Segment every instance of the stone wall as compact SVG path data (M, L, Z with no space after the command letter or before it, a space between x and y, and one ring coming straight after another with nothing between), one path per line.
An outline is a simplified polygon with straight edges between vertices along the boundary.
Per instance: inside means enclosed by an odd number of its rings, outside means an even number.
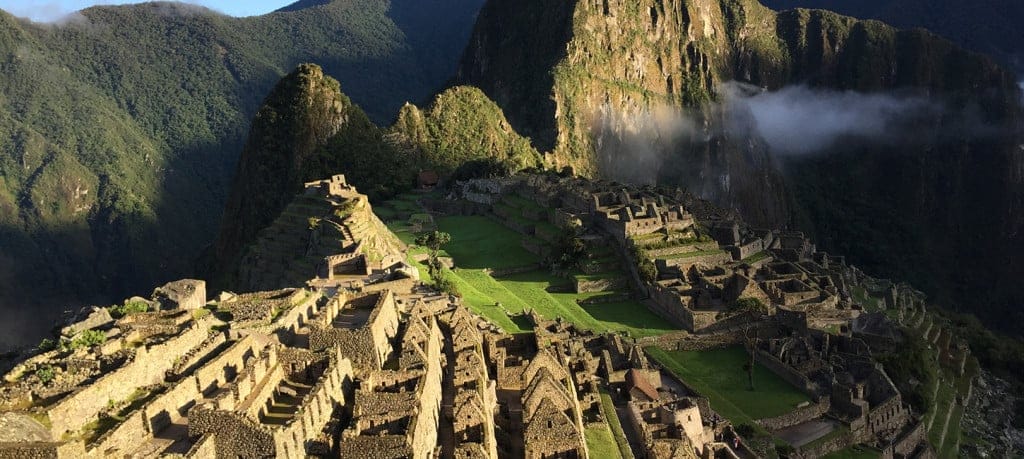
M656 264L660 271L668 270L670 268L676 268L684 272L689 270L693 265L702 264L710 266L718 266L732 261L732 255L724 251L702 255L690 256L684 258L664 259L657 259Z
M189 413L189 437L213 434L216 457L220 458L251 457L265 457L269 455L274 455L275 445L272 431L267 427L261 425L236 413L220 410L213 406L205 404L194 407Z
M438 431L440 420L440 409L442 394L442 335L435 320L431 320L431 336L428 342L426 351L428 363L426 372L423 376L418 387L419 397L419 404L418 413L410 425L410 445L417 459L426 459L434 457L434 450L438 443Z
M825 415L830 409L830 397L823 397L817 402L809 405L779 416L771 418L760 419L756 421L759 425L769 430L777 430L796 425Z
M902 456L908 456L915 450L920 443L927 441L927 431L923 422L917 422L913 427L901 437L892 446L892 452Z
M17 443L0 443L0 459L55 459L58 457L57 448L57 444L52 443L40 442L28 443L30 442L19 442Z
M575 283L576 293L583 293L600 292L618 290L626 288L628 284L626 277L616 277L614 278L589 280L581 279L576 279Z
M650 301L645 302L649 309L683 329L692 331L694 326L693 316L688 307L689 298L681 296L673 290L661 286L657 284L652 284L648 290L650 297Z
M351 362L340 354L336 347L332 354L330 365L308 394L302 400L293 418L280 429L274 432L274 440L276 455L280 458L303 458L316 454L327 453L332 445L319 441L326 425L330 420L336 408L346 403L346 397L351 395L354 374ZM307 451L307 445L314 449L320 451Z
M304 328L318 312L318 300L323 297L319 294L315 293L310 295L300 304L294 306L284 314L276 320L279 328L277 335L281 343L292 344L300 329Z
M153 438L152 432L149 430L145 411L140 408L131 413L119 424L113 429L105 433L88 446L87 454L99 457L107 457L119 454L123 455L127 454L142 443Z
M813 398L818 396L815 384L806 377L770 354L758 349L755 353L755 360L791 384L804 392Z
M647 250L645 251L648 256L652 258L656 258L675 253L681 253L682 249L687 248L694 252L718 250L719 246L717 242L713 241L702 242L698 241L694 241L694 242L676 246L664 248Z
M361 293L368 293L379 292L384 290L388 290L402 292L406 292L410 291L415 287L417 280L410 278L402 278L402 279L365 285L361 288Z
M203 393L208 393L226 383L244 367L246 360L259 354L266 344L256 341L253 336L244 336L215 358L195 372L195 376L199 391Z
M194 323L190 328L163 343L152 346L138 348L134 359L118 370L101 378L69 395L52 406L48 409L51 422L51 433L54 438L60 438L67 432L78 431L81 427L95 419L98 412L105 409L110 400L119 401L127 399L138 387L156 384L162 382L166 371L172 369L176 357L187 354L189 350L201 344L208 338L212 315Z
M215 434L210 434L202 435L199 440L195 442L188 452L185 455L186 458L207 459L216 457L216 443Z

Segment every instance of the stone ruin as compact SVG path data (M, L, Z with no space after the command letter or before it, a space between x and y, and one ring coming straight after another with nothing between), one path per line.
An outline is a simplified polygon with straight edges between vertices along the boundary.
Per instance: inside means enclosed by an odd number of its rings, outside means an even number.
M461 183L451 198L465 200L455 208L488 213L529 235L552 242L551 228L580 227L588 241L630 266L628 279L620 279L651 309L688 332L635 341L616 334L599 334L529 312L533 332L507 335L467 309L456 297L441 295L420 284L405 257L405 248L373 214L368 201L339 175L307 184L301 204L324 212L319 230L297 220L265 233L258 247L286 251L280 255L303 263L282 265L269 251L250 253L243 277L252 281L306 278L291 284L242 294L223 293L209 302L204 281L183 279L156 289L150 299L130 298L121 317L105 307L84 311L54 349L41 350L8 373L0 390L0 425L12 427L0 439L0 457L312 457L423 458L590 457L584 432L615 417L637 434L632 449L649 457L752 457L756 455L701 394L648 359L645 345L697 349L745 343L759 362L806 393L814 401L778 418L756 420L762 427L778 432L813 419L840 424L846 432L814 448L798 448L792 457L812 457L856 443L876 444L888 457L931 457L922 419L905 404L894 383L871 357L872 350L899 345L889 315L923 328L933 343L953 347L926 319L923 295L908 286L870 278L838 257L819 252L801 233L754 229L684 193L541 175ZM522 207L518 216L495 210L514 196L551 208L550 213ZM637 266L650 262L658 272L653 283L639 278ZM287 225L302 224L300 244L287 243ZM146 311L130 311L129 305L146 305Z

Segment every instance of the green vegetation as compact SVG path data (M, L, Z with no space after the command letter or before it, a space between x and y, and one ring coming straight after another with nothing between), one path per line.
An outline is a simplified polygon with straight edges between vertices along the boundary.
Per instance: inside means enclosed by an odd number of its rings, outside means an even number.
M54 340L49 338L44 338L36 348L41 352L48 352L53 350L57 348L58 343Z
M709 399L713 409L734 423L755 425L754 420L777 416L790 412L799 404L811 401L806 395L760 364L755 365L754 374L757 390L749 391L744 366L748 360L748 353L741 347L703 351L668 351L657 348L646 348L650 355L668 370L688 383Z
M344 78L345 90L379 122L392 121L405 100L425 100L447 81L463 50L481 1L433 3L354 0L300 3L305 7L248 18L227 17L209 10L163 3L94 7L61 24L33 24L0 11L0 53L5 63L0 75L0 245L13 275L0 277L0 304L33 310L99 296L121 297L193 271L195 258L215 235L235 166L254 113L277 80L303 62L320 62L329 73ZM17 285L39 285L32 295Z
M99 330L85 330L70 340L62 339L59 343L59 347L62 351L67 352L85 348L89 348L100 345L106 342L106 333Z
M611 398L604 388L600 388L601 410L610 428L617 446L619 455L625 459L632 459L634 456L632 452Z
M422 153L426 164L445 172L453 172L467 162L493 159L504 165L505 171L512 172L524 169L540 167L543 161L538 151L530 145L530 141L516 133L508 123L501 109L477 88L465 86L450 88L436 97L425 113L413 106L407 104L399 114L399 118L392 130L408 144L417 147Z
M127 302L122 305L115 305L108 308L109 311L114 318L118 318L133 314L148 312L150 308L150 304L140 301L133 301L131 302Z
M738 299L734 305L734 309L736 310L761 314L768 314L768 306L759 298L744 297Z
M528 320L521 314L532 309L545 318L563 317L581 327L599 331L622 331L636 337L656 335L672 330L673 326L635 301L621 300L591 304L579 303L608 293L571 294L571 281L540 269L494 278L486 270L530 267L541 263L540 257L523 249L520 243L522 235L489 218L481 217L450 216L436 219L438 230L450 234L452 242L438 252L438 256L451 256L457 267L453 270L443 269L444 284L460 295L467 306L511 333L529 330ZM411 250L409 261L420 270L425 282L435 282L425 264L416 262L415 258L428 253L426 248ZM394 222L388 225L403 241L412 242L418 237L410 232L410 225Z
M54 367L47 365L40 367L36 369L35 374L44 385L47 384L54 379L55 375Z
M599 425L586 427L584 432L588 450L591 457L595 459L621 459L622 457L618 449L618 446L610 430L607 425L601 424Z

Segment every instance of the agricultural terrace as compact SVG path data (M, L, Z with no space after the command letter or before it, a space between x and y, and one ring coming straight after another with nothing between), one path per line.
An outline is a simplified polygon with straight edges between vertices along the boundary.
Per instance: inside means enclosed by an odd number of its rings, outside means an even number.
M688 383L702 395L708 398L713 409L736 425L747 424L756 427L755 420L783 415L795 409L799 404L810 401L808 396L760 364L755 364L753 377L754 391L748 387L748 376L744 366L750 360L747 351L738 345L728 348L704 351L668 351L653 347L647 349L648 353L666 369Z
M548 243L511 229L494 218L478 216L445 216L432 219L437 230L450 233L452 241L439 253L439 257L449 257L454 261L455 269L444 268L444 272L468 307L511 333L526 332L531 326L523 313L531 308L547 319L560 317L580 327L598 332L624 332L634 337L657 335L675 329L672 325L629 297L627 290L575 293L575 282L597 278L625 278L625 270L618 264L608 262L613 254L605 250L595 250L590 255L592 261L611 270L586 274L578 272L563 276L556 276L540 265L541 257L525 249L524 242L542 246ZM424 210L411 208L409 198L405 197L395 201L389 201L373 206L378 215L389 215L404 219L385 220L390 228L406 243L411 244L418 232L435 229L409 220ZM424 281L430 282L425 263L426 248L414 247L410 252L410 261L419 268ZM492 270L521 271L514 274L494 276ZM514 204L537 207L535 203L523 200L512 200ZM505 202L506 211L514 212L519 208ZM544 209L532 209L537 214L545 214Z

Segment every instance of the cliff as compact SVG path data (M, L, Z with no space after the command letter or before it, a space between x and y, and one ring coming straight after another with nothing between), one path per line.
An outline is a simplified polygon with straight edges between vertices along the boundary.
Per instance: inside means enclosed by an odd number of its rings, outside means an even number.
M924 30L901 31L876 21L859 20L824 11L796 10L777 13L752 0L530 1L491 0L484 7L458 71L458 83L477 85L504 109L516 130L532 137L554 166L572 165L577 173L633 181L681 184L723 206L736 208L753 224L785 224L811 230L826 249L848 253L853 262L886 275L906 277L938 296L972 309L979 296L1009 305L1016 294L1006 286L993 287L981 273L995 271L1002 282L1021 273L1021 263L991 254L1021 253L1023 157L1017 147L1020 93L1013 76L986 57L966 51ZM957 113L971 112L976 124L992 128L985 136L974 136L952 116L930 119L920 132L946 133L895 147L849 145L837 154L786 160L774 158L760 139L724 130L717 86L735 80L773 91L792 84L862 92L900 91L931 97Z

